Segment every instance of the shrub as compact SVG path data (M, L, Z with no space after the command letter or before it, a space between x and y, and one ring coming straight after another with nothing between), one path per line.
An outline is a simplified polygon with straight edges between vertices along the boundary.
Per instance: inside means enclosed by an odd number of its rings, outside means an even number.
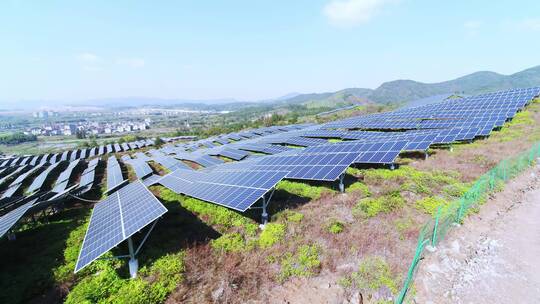
M316 245L302 245L294 255L291 252L287 253L281 261L281 270L279 276L279 280L283 281L293 276L300 277L305 277L310 276L314 274L318 271L321 264L319 257L320 254L319 249Z
M382 257L376 256L370 256L363 259L359 266L358 271L351 273L351 283L357 288L369 292L375 292L382 288L388 288L391 293L395 294L398 290L398 286L392 275L392 273L389 266Z
M319 199L323 193L328 192L332 192L332 190L326 188L321 186L313 186L303 183L289 181L283 180L277 184L276 189L285 191L290 193L296 195L313 199Z
M357 192L361 193L364 197L367 197L371 195L368 186L361 182L356 182L352 184L347 188L347 192Z
M283 224L273 223L266 224L264 229L261 233L259 237L258 243L261 248L268 248L270 247L284 238L286 230L286 226Z
M353 208L353 215L358 216L368 217L373 217L382 212L384 213L388 213L402 207L405 203L405 200L398 191L393 191L388 194L386 194L377 198L365 198L360 200Z
M123 279L118 275L113 267L104 267L101 271L94 275L88 276L81 280L72 290L68 295L65 302L68 303L118 303L135 304L160 303L165 301L167 297L183 279L183 273L185 269L184 259L185 253L181 252L176 254L169 254L159 258L149 267L140 268L139 275L136 279Z
M245 244L244 239L241 234L237 233L227 233L216 239L211 241L211 246L215 249L220 251L231 252L236 252L244 250Z
M304 217L305 216L301 213L300 212L288 211L286 215L286 218L288 221L297 223L301 222Z
M327 231L333 234L337 234L341 233L344 229L345 225L341 222L336 220L332 220L327 227Z
M97 274L92 276L89 276L80 281L71 291L68 295L65 301L66 304L75 303L73 304L88 303L96 303L108 298L111 295L119 291L122 286L123 282L112 267L107 267Z
M443 198L430 196L416 201L415 203L415 207L420 210L426 213L431 215L435 215L439 207L439 206L443 206L447 204L446 200L442 199Z

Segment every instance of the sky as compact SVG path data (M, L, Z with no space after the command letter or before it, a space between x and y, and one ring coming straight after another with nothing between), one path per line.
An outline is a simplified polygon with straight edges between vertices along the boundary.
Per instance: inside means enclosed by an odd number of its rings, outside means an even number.
M273 98L293 92L307 93L333 91L350 87L375 88L384 82L399 79L410 79L426 82L439 82L481 70L510 74L540 64L540 0L461 1L393 0L309 0L237 1L233 0L195 1L117 1L3 0L0 5L0 100L9 102L29 100L68 101L135 96L156 98L261 100Z

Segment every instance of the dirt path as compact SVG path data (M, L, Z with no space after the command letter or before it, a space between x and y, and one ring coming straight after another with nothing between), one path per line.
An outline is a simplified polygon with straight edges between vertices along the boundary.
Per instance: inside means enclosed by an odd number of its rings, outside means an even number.
M425 254L426 258L422 263L415 281L417 291L413 301L417 303L540 303L540 165L509 183L502 192L496 194L482 207L479 214L469 217L462 226L453 229L434 252Z

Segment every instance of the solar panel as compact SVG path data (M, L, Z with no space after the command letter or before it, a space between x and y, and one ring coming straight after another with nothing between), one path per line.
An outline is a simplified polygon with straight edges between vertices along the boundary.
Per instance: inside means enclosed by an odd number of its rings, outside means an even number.
M54 164L53 164L48 167L35 178L32 183L27 190L28 193L31 193L42 188L45 181L54 169L60 165L60 163L56 163Z
M68 156L70 152L69 150L67 151L65 151L61 154L60 161L64 161L68 160Z
M122 150L121 146L117 143L115 143L114 146L114 150L117 152L121 152Z
M138 179L143 179L152 174L153 172L152 168L145 162L140 160L127 160L126 163L133 167L133 168Z
M174 171L178 169L191 170L191 168L182 162L171 157L169 156L164 155L152 158L152 160L156 161L158 163L162 166L171 171Z
M155 184L156 183L162 178L162 176L154 174L146 178L142 181L145 186L148 187Z
M32 206L37 199L34 199L15 209L4 215L0 219L0 238L4 236L24 215Z
M0 179L0 185L4 184L5 183L12 178L19 175L22 172L27 169L27 166L21 166L9 174L5 176Z
M108 160L107 167L107 192L109 193L115 190L126 182L123 177L122 173L121 168L115 156L111 156Z
M75 268L76 273L105 253L113 248L163 215L167 210L141 182L134 182L111 195L101 202L96 204L92 213L90 221Z
M86 187L93 184L95 180L95 170L91 169L93 170L84 171L80 178L79 185L80 188L85 187Z
M77 159L79 154L79 150L77 148L75 151L74 149L71 153L70 157L70 161L73 161Z
M90 149L84 148L80 150L80 153L79 158L82 159L86 159L88 154L88 150Z
M69 181L70 178L76 166L80 164L80 160L76 160L69 163L68 167L61 173L57 179L56 183L60 183L65 181Z
M204 173L193 171L178 170L166 176L165 176L157 182L177 193L180 193L206 201L210 202L243 212L248 209L287 175L287 172L273 171L254 171L216 172Z
M95 147L91 147L93 148L89 148L88 157L89 158L91 158L95 156L96 154L96 150L97 148Z
M121 146L124 152L125 151L131 150L131 149L127 143L122 143Z

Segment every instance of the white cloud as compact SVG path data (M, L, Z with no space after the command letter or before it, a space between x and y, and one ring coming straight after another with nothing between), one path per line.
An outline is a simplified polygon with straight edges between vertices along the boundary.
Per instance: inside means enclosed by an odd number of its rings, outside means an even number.
M77 58L81 61L89 63L96 63L102 61L100 57L97 55L92 53L84 52L86 53L81 53L77 55Z
M81 68L85 71L92 72L98 72L103 70L103 68L99 66L84 66Z
M469 36L477 36L479 33L479 31L483 24L483 22L478 20L469 20L463 24L463 26Z
M392 2L396 2L396 0L333 0L323 8L323 13L326 17L329 23L338 27L352 27L369 22L376 13L385 5Z
M527 18L516 22L515 25L516 29L526 31L540 31L540 18Z
M116 61L117 64L127 66L133 68L141 68L145 66L145 60L141 58L131 57L127 58L121 58Z

